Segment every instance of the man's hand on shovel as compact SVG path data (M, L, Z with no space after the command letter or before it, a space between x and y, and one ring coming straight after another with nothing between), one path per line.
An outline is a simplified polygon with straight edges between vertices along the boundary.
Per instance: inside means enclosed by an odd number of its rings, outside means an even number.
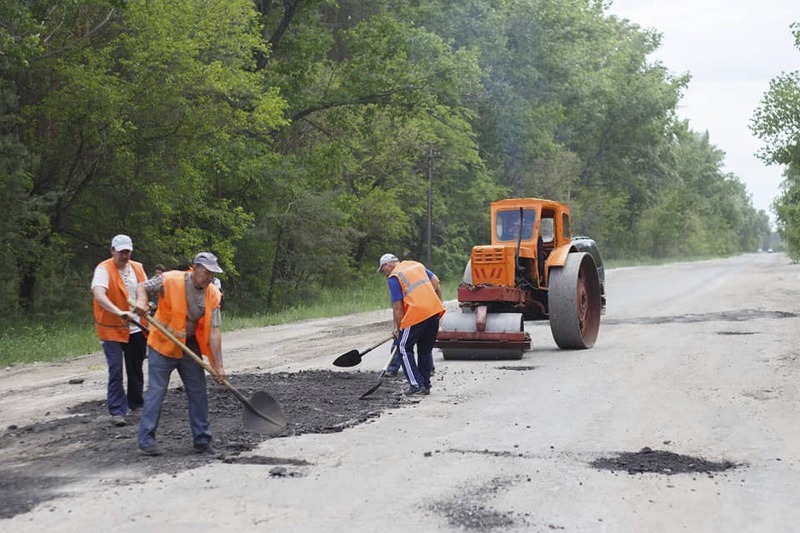
M213 352L218 354L221 353L222 347L222 337L220 329L211 327L209 342ZM214 358L212 377L216 380L217 383L224 385L226 380L226 375L222 360L219 358Z
M147 315L149 310L149 306L146 300L143 304L140 299L135 302L133 300L129 300L129 304L132 308L130 312L134 313L139 316L143 317Z
M152 325L173 342L189 357L211 374L217 382L224 386L233 393L236 398L246 406L243 415L243 421L246 428L265 433L276 434L284 430L288 421L280 405L274 398L264 391L258 391L249 399L245 398L226 378L224 374L224 368L220 365L216 369L212 367L178 338L163 324L156 317L151 317L150 321ZM211 342L221 342L221 333L218 328L212 328L212 334ZM129 305L134 308L135 302L129 299Z

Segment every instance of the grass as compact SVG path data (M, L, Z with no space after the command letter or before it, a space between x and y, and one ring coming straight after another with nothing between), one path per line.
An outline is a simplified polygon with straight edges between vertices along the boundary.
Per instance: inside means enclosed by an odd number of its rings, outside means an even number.
M223 331L230 331L248 328L283 324L307 319L339 316L387 308L389 304L388 292L382 285L379 289L375 287L363 287L346 290L333 288L322 291L316 295L315 302L305 305L292 307L272 312L245 315L234 312L223 312Z
M53 319L25 326L17 326L0 332L0 366L62 360L101 351L101 344L96 336L90 314L80 319ZM223 331L228 331L282 324L309 319L339 316L389 308L388 292L383 281L377 278L376 283L348 289L332 288L317 293L313 302L273 312L253 314L241 314L229 309L223 310ZM443 285L445 299L454 299L459 279Z
M49 322L17 327L11 330L0 333L0 365L4 366L21 363L44 362L71 358L101 350L101 346L91 323L79 323L66 321Z

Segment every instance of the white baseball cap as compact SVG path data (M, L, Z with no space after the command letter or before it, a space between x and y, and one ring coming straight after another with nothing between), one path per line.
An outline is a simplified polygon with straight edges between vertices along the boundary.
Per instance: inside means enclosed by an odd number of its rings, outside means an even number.
M111 247L116 251L125 251L123 250L133 251L133 247L132 240L129 236L123 234L119 234L114 237L111 242Z
M394 262L398 262L400 260L393 254L387 253L382 255L379 261L379 266L376 272L380 272L383 266L388 263Z

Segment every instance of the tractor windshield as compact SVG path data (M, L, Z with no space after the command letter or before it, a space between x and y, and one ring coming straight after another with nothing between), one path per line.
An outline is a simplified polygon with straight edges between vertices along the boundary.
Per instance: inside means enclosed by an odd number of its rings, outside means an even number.
M519 235L520 223L522 226L522 240L530 240L533 235L533 228L536 215L536 211L532 209L522 209L522 220L520 220L520 209L515 210L499 211L496 216L496 236L498 241L517 241Z

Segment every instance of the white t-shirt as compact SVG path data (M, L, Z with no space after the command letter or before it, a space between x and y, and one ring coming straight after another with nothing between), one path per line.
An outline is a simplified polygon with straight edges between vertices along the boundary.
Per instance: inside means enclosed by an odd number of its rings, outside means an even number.
M136 299L136 290L138 282L135 272L130 264L127 264L125 270L120 270L119 272L128 293L128 298ZM95 268L91 286L92 289L97 286L103 287L107 290L109 287L109 274L103 265L99 265ZM136 333L142 330L132 322L129 323L130 333Z

